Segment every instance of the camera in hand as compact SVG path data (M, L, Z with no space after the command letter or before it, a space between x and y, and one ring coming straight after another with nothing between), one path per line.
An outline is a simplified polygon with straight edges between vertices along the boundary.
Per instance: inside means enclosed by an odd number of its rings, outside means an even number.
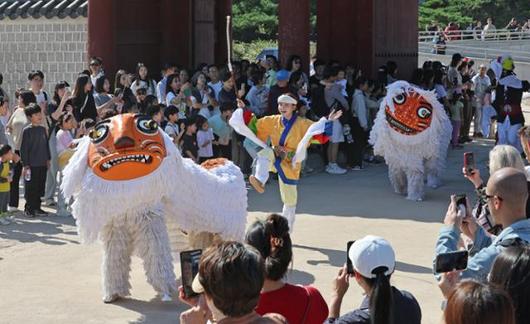
M193 281L195 277L199 271L199 262L202 255L202 250L197 250L184 251L180 253L181 269L183 290L186 298L197 296L198 294L193 291L192 286Z
M435 273L442 273L449 272L457 270L464 270L467 268L468 258L468 253L467 249L462 251L458 251L454 252L444 253L437 255L435 263Z

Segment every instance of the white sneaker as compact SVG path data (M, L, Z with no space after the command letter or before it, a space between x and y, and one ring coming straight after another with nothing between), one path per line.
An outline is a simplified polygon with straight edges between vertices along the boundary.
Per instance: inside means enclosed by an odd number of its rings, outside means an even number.
M18 208L10 206L9 205L7 210L10 212L18 212L19 210Z
M0 225L8 225L12 223L7 219L5 217L1 217L0 220Z
M341 174L345 174L347 171L344 169L340 167L335 163L331 163L328 165L328 169L327 167L326 172L330 174L334 174L338 175Z

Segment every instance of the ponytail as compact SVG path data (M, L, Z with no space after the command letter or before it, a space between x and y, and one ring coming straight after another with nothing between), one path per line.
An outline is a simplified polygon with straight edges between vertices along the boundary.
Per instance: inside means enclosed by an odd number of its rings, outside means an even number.
M384 275L387 270L387 267L378 267L371 272L376 275L376 278L370 280L372 285L372 292L370 298L370 304L371 324L391 324L393 321L393 299L392 288L390 284L390 275Z
M246 235L246 243L257 249L265 260L265 275L267 279L275 281L282 279L285 275L292 260L292 244L289 232L289 228L287 219L276 214L271 214L264 223L259 221L251 225Z

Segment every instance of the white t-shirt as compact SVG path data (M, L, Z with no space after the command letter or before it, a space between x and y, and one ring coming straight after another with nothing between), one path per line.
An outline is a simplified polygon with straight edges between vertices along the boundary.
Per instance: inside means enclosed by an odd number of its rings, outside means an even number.
M202 130L198 130L197 133L197 144L199 148L198 153L198 157L202 157L209 158L213 156L213 152L212 141L214 140L213 131L210 127L207 131ZM203 146L207 141L211 142L207 145L203 147Z
M179 126L175 124L168 122L164 130L169 136L172 136L177 137L179 132Z
M479 73L472 78L473 85L474 83L475 95L479 98L483 98L485 94L487 89L491 86L491 82L489 76L485 75L484 77L481 77Z
M215 94L216 101L217 100L219 100L219 94L223 86L223 84L220 80L216 83L208 82L208 86L209 86L214 90Z
M39 105L44 102L49 101L50 101L50 96L49 98L48 94L41 90L39 94L36 95L36 101L37 105Z

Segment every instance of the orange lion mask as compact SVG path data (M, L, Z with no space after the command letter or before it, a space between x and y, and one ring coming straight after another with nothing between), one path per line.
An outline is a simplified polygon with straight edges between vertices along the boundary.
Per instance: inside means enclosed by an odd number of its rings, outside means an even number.
M89 134L91 141L88 154L88 165L96 175L106 180L117 181L135 179L150 174L158 168L167 154L163 136L160 131L156 122L152 120L147 116L134 114L121 114L97 123L94 129Z
M420 94L412 89L406 91L393 97L394 111L392 111L388 105L385 108L386 119L389 125L396 131L405 135L415 135L422 132L431 125L433 108L431 104Z

